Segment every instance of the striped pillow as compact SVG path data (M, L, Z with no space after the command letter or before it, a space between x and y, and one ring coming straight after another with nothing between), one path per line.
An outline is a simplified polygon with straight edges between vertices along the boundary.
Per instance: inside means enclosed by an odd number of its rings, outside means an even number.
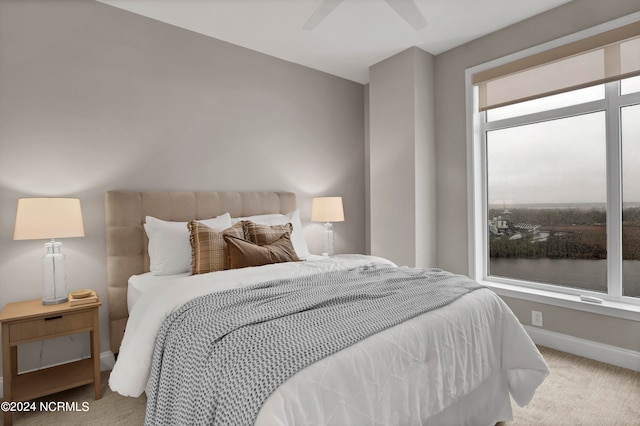
M238 223L244 223L244 233L246 239L260 246L269 245L287 233L291 235L293 231L293 225L290 223L279 225L271 225L259 224L246 220Z
M229 260L227 244L224 239L224 235L229 235L244 239L244 224L240 222L220 232L213 229L197 221L190 221L188 225L192 255L191 264L191 271L193 275L224 270L229 269Z

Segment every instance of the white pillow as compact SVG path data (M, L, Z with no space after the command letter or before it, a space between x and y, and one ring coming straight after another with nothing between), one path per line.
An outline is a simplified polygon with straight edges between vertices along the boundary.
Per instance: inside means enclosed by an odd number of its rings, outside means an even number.
M144 227L149 240L148 251L150 259L150 270L153 275L164 275L177 274L191 271L191 258L192 254L189 236L189 231L187 227L188 222L180 222L166 221L150 216L146 216ZM199 222L217 231L221 231L232 226L230 214L226 213L213 219L200 220Z
M237 218L231 218L232 224L234 224L241 220L249 220L257 224L270 225L281 225L289 223L292 223L293 229L291 239L294 249L299 259L303 260L307 258L310 254L307 247L306 241L304 237L300 217L300 211L297 209L285 215L281 214L272 214L258 215L249 217Z

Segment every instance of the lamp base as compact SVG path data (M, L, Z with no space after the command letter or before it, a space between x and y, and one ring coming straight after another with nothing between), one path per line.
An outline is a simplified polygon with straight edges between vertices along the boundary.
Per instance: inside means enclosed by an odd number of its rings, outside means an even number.
M67 302L68 300L68 296L64 296L66 297L57 298L52 300L50 299L47 300L43 299L42 302L43 305L54 305Z
M323 232L323 251L322 256L330 256L334 255L335 251L333 230L332 229L332 224L328 222L324 223L325 228Z
M62 243L53 240L44 244L47 252L42 259L43 287L43 294L42 301L43 305L53 305L63 303L68 301L68 295L66 289L66 272L64 255L60 251Z

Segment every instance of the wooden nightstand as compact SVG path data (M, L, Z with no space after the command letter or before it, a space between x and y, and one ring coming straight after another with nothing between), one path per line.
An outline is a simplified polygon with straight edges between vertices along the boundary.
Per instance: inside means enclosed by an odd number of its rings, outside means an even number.
M42 305L41 299L20 302L8 303L0 314L2 329L3 385L4 401L25 401L94 382L96 400L101 398L100 380L99 337L99 322L98 309L101 305L101 301L77 306L70 306L68 302L56 305ZM17 357L17 349L18 345L51 338L86 332L90 332L91 350L92 357L27 373L18 374ZM4 425L12 425L11 412L4 412Z

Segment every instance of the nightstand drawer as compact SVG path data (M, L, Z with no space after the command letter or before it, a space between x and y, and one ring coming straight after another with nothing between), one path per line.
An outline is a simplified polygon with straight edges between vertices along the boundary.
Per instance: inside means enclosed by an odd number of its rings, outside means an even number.
M62 314L53 314L49 316L12 324L9 325L9 330L10 340L12 343L45 336L53 336L57 334L66 334L78 330L88 329L93 326L93 311L85 311L85 312Z

